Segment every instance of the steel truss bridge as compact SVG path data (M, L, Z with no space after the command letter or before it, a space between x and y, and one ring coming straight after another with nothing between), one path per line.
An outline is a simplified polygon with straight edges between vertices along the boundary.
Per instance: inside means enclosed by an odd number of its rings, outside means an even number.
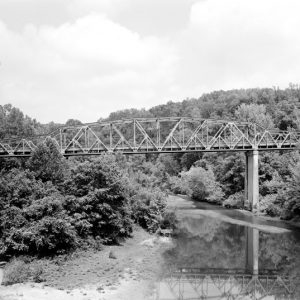
M167 275L158 283L155 298L157 300L202 300L215 299L222 300L271 299L296 299L295 292L299 279L297 282L285 276L281 276L277 274L270 274L266 273L257 275L253 275L245 272L245 270L211 269L185 268L171 273Z
M292 131L267 130L254 123L210 119L169 117L171 118L141 118L104 122L92 123L79 126L64 126L47 135L24 137L6 140L0 140L0 157L23 157L30 156L39 143L43 143L47 137L54 138L63 156L86 155L96 155L105 152L120 152L125 154L144 153L194 152L221 151L275 150L288 150L296 148L300 140L300 132Z

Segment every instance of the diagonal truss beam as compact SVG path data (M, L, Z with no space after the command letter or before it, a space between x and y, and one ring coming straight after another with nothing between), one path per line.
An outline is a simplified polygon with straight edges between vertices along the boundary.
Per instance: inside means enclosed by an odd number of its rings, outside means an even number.
M252 123L223 120L217 120L196 118L178 117L160 118L139 118L87 124L80 126L67 126L57 129L48 135L29 137L21 137L16 139L6 140L0 140L0 157L15 157L30 156L38 144L44 142L47 136L54 138L62 154L66 156L77 155L93 155L102 153L103 151L110 152L121 152L125 154L138 153L186 152L227 151L270 150L289 150L298 149L300 142L300 132L294 131L286 131L266 130ZM144 127L143 123L150 124ZM171 121L174 125L170 128Z

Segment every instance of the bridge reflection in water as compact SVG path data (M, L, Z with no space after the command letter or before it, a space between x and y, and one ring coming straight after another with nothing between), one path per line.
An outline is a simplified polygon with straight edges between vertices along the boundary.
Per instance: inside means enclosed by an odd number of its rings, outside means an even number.
M292 279L288 276L279 274L274 270L259 270L258 266L259 250L259 230L247 227L246 259L245 264L245 269L236 269L198 268L182 267L165 274L161 280L157 285L155 299L158 300L172 300L221 299L233 299L237 300L250 299L296 299L294 294L297 283L299 284L300 280Z

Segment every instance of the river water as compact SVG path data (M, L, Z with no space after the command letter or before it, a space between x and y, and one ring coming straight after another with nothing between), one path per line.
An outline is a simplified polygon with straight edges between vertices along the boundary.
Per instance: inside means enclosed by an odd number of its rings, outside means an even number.
M171 196L169 203L175 207L179 221L177 228L174 233L173 246L163 253L163 271L157 286L156 300L179 299L300 299L300 229L290 226L280 221L267 220L260 217L255 217L251 213L228 209L204 203L196 203L183 198Z

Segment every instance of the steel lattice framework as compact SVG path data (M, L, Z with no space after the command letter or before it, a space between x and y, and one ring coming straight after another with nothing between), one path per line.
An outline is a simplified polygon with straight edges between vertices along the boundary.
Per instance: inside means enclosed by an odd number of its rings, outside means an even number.
M252 275L244 272L245 270L225 270L203 270L195 268L179 270L167 275L159 282L155 299L158 300L187 300L207 299L240 300L251 299L255 300L260 299L274 299L268 297L272 296L276 299L295 299L296 286L299 284L299 279L292 279L286 276L281 276L277 274L269 274Z
M64 156L101 154L103 152L120 152L125 154L144 153L194 152L221 151L273 150L288 150L296 148L300 140L300 132L290 131L267 130L253 123L210 119L169 117L171 118L142 118L85 124L81 126L68 126L62 127L47 135L19 138L0 141L0 157L19 157L30 156L37 144L43 142L47 136L54 138L61 152Z

